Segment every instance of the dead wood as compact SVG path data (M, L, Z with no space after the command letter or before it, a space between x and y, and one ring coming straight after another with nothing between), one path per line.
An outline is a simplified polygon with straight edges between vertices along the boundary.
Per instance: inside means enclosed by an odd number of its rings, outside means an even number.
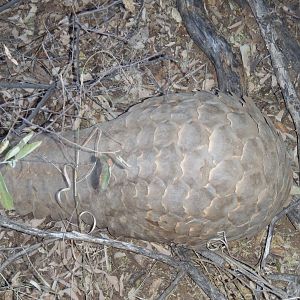
M288 69L293 70L298 74L300 71L300 46L298 42L291 34L287 26L285 19L278 14L278 10L272 2L269 2L270 7L267 7L267 3L263 1L260 3L267 8L269 12L265 17L265 24L271 23L277 34L276 39L276 43L280 49L283 55L287 62ZM243 0L234 0L240 7L245 8L249 4L250 8L254 7L249 1ZM296 14L297 12L293 13Z
M17 4L23 1L21 0L11 0L6 3L0 6L0 13L4 12L12 7Z
M287 207L280 212L274 217L269 226L265 244L264 251L261 259L260 266L261 269L264 269L266 265L266 261L269 254L271 245L276 223L281 219L287 214L288 214L292 211L295 211L295 207L298 207L300 203L300 199L293 199L295 200L291 202L288 207Z
M204 1L186 0L177 0L177 6L187 30L193 40L197 45L209 58L214 63L218 81L219 89L224 92L230 92L242 96L245 92L243 81L243 74L241 60L233 52L227 41L221 36L217 34L217 33L210 23L205 14L204 5Z

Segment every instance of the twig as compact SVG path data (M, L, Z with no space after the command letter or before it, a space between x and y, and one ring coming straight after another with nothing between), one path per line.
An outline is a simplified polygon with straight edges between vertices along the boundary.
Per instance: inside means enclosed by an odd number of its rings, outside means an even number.
M106 36L114 38L120 41L121 41L126 44L128 43L128 39L124 38L108 32L104 32L100 30L95 29L87 27L84 25L78 22L77 23L80 27L80 28L86 32L95 33L97 34Z
M271 280L276 281L281 281L286 282L288 283L286 289L287 293L291 296L287 299L300 299L300 275L290 274L285 274L287 273L280 274L277 273L273 274L267 274L266 277Z
M168 296L174 291L181 280L186 274L187 273L183 270L182 270L178 272L175 278L170 284L164 291L157 299L158 300L163 300L167 299Z
M5 11L10 8L16 4L19 4L17 3L24 1L22 0L12 0L10 1L5 4L1 6L0 7L0 13L4 12Z
M285 16L280 16L279 11L285 12L289 12L282 7L282 10L278 10L274 1L270 1L268 5L270 5L269 9L271 13L269 20L273 25L276 31L278 40L276 40L277 45L280 45L280 49L283 55L287 62L287 65L290 70L292 69L299 74L300 70L300 45L296 38L292 36L291 32L288 27ZM297 17L300 19L300 16Z
M30 226L13 221L3 215L0 215L0 226L26 234L37 237L49 239L57 239L70 240L83 241L98 244L109 246L122 250L125 250L133 252L137 254L141 254L150 258L158 260L163 262L171 266L176 268L180 265L180 261L177 261L166 255L154 252L139 246L136 246L130 243L104 238L94 237L93 236L75 231L69 232L58 232L38 229Z
M18 88L25 89L49 89L51 86L51 84L32 83L22 82L10 82L0 81L0 88L3 89L14 89Z
M29 125L39 129L44 133L48 133L50 137L68 146L70 146L74 148L74 149L78 149L83 151L85 152L97 154L110 154L118 156L117 155L117 154L119 151L120 150L112 151L103 151L105 152L99 151L86 147L80 145L75 142L74 142L55 132L46 128L44 128L40 126L28 121L24 118L22 118L23 121ZM95 128L98 125L94 125Z
M138 30L139 30L141 18L142 18L142 14L144 7L144 0L140 0L139 2L139 6L140 6L139 10L136 14L135 12L134 23L133 28L130 30L126 36L127 41L128 40L131 39Z
M226 300L226 299L223 294L222 294L212 285L210 281L204 274L200 273L198 269L190 262L186 262L186 271L196 284L201 287L204 292L212 299L221 300Z
M76 121L81 120L77 117L80 117L81 109L81 92L82 92L81 88L80 55L80 27L76 19L76 15L73 15L73 38L72 65L74 74L76 79L76 83L77 87L80 92L78 96L75 97L77 112L77 114L75 123L77 128L75 128L75 140L76 144L79 144L79 124L76 124ZM75 205L79 228L82 229L81 223L81 219L79 216L80 214L78 210L79 201L78 198L77 181L79 161L79 148L74 149L75 153L75 163L73 171L73 191L74 189L73 196Z
M271 280L273 280L289 282L299 283L300 285L300 275L290 274L282 273L284 274L275 273L274 274L270 274L266 275L267 278Z
M291 202L288 207L287 207L277 214L272 220L269 226L265 243L263 255L260 262L260 269L262 270L264 269L266 265L266 261L269 254L273 236L274 231L276 223L289 212L299 205L300 203L300 198L295 201Z
M106 6L102 6L99 8L93 9L86 11L81 12L76 14L76 16L80 17L88 15L99 12L106 11L114 6L124 3L123 2L122 0L117 0Z
M224 254L204 250L199 252L199 254L208 259L219 267L224 269L234 276L240 280L241 275L243 275L249 279L257 285L262 288L262 292L268 292L277 296L282 299L287 298L287 294L282 290L275 287L266 280L250 267L245 264L240 262L235 259Z
M50 240L42 243L38 243L25 248L26 249L24 249L9 257L0 265L0 273L3 272L4 269L13 262L25 255L32 254L42 246L42 245L47 244L51 242L53 242L56 240Z
M158 61L162 61L169 60L175 62L175 59L162 53L156 53L140 60L130 63L122 65L121 64L111 68L109 70L102 72L98 78L94 80L91 84L89 84L91 88L93 87L104 79L115 74L115 72L122 70L125 68L131 68L134 66L144 65L151 64L154 62ZM104 52L107 53L108 55L108 52Z
M26 119L29 122L33 120L37 115L41 109L46 103L55 91L56 89L56 82L55 82L53 83L52 83L47 91L40 102L39 102L31 113ZM27 126L25 122L22 122L24 123L15 130L18 134L19 133Z
M79 50L80 38L80 28L79 24L76 20L76 16L74 15L72 16L73 22L73 36L72 49L73 47L72 55L73 71L76 79L76 83L79 88L80 85L80 60L79 56L80 48Z
M180 258L186 260L186 271L191 278L192 278L195 283L202 287L202 290L213 299L218 299L224 300L226 299L223 294L219 293L221 292L213 286L210 281L203 273L199 273L199 271L189 259L187 253L186 249L185 249L181 247L177 247L177 252Z

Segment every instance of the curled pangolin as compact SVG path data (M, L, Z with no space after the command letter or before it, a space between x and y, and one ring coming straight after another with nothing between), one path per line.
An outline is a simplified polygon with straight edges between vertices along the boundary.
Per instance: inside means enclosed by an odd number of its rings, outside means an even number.
M221 93L217 95L207 92L198 92L189 94L175 94L152 98L134 106L130 110L114 120L88 129L81 130L79 136L81 147L79 151L76 192L73 187L72 172L75 163L74 132L69 132L63 135L63 141L54 135L39 135L36 140L43 140L42 146L14 168L6 168L4 174L7 185L13 196L17 212L24 214L32 212L35 217L50 216L55 219L67 218L74 213L74 194L77 194L78 211L87 211L93 213L99 227L106 227L112 234L159 242L181 244L191 248L200 246L223 231L230 240L252 235L265 227L272 218L287 202L291 184L291 170L285 149L282 141L268 118L264 117L250 99L245 100ZM105 167L111 170L111 176L106 185L102 174ZM99 152L106 152L105 156Z

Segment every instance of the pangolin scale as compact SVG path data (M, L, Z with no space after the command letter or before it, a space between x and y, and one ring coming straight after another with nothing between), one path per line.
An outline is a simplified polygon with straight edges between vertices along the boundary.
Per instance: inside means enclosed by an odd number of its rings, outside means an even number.
M99 227L108 229L113 235L129 237L158 242L179 244L192 248L197 248L223 231L229 240L253 235L266 226L274 216L287 202L291 185L291 172L288 158L282 141L269 119L264 116L249 98L243 99L221 93L199 92L195 93L173 94L149 99L134 106L116 119L79 132L79 142L81 149L74 148L74 131L63 134L63 140L54 135L38 135L35 139L43 141L42 146L27 157L14 168L6 167L3 173L8 187L13 196L15 208L19 214L33 213L36 218L50 216L54 219L65 219L75 215L75 201L77 205L77 212L90 212L95 218ZM74 187L73 172L77 163L76 184ZM110 181L105 182L108 177L104 170L111 169Z

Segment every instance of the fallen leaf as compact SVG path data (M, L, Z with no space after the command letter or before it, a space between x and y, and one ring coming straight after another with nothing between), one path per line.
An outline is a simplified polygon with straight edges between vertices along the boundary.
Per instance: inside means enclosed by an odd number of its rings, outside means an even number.
M182 21L182 20L181 16L179 12L176 8L172 8L171 15L172 17L177 23L181 23Z
M18 66L19 65L17 61L15 60L11 54L9 49L4 45L3 44L4 50L4 51L8 59L14 64Z
M158 251L163 254L167 255L171 255L171 254L170 250L165 248L163 245L155 243L152 242L151 245Z
M240 46L240 52L242 57L242 61L245 71L246 74L249 78L250 74L250 69L251 71L250 64L250 59L251 49L249 44L245 44Z
M132 13L136 12L135 11L135 8L133 0L123 0L123 3L125 7L125 9Z
M4 209L10 210L13 209L13 199L9 191L8 190L3 177L1 173L0 174L0 202Z

